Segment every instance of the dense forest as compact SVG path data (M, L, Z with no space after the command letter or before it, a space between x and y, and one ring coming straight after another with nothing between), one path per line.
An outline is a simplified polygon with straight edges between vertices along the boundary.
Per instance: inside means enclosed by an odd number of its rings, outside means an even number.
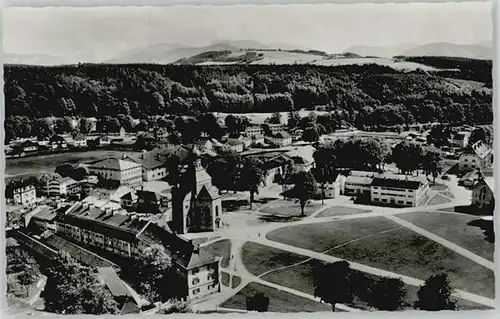
M37 118L52 116L58 117L71 116L98 117L125 115L140 119L153 115L197 115L207 112L226 112L235 113L288 111L301 109L330 110L340 119L361 127L377 125L394 125L440 121L452 123L491 123L493 118L492 103L492 90L485 84L430 75L422 71L404 72L380 65L346 66L329 67L305 65L240 65L212 66L174 65L83 65L47 67L5 65L5 84L6 116L25 116Z
M425 56L423 57L403 57L403 59L410 62L414 62L427 65L444 71L437 71L437 75L444 77L449 77L461 79L477 81L485 83L488 87L492 88L492 60L487 60L473 59L457 57L445 57ZM460 72L448 71L453 69L460 70Z

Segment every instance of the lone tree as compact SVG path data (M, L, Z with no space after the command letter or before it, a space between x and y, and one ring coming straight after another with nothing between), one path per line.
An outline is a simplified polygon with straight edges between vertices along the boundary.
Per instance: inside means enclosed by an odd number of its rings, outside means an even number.
M398 278L387 278L383 277L375 283L371 289L371 297L369 301L370 305L380 310L390 311L394 311L402 309L405 305L406 290L404 282Z
M316 166L313 170L316 177L316 180L320 183L322 199L322 204L324 204L324 200L326 183L333 182L337 176L336 169L337 165L336 158L332 153L330 149L320 148L314 152L313 156L315 160Z
M313 198L316 193L316 182L312 174L308 172L301 171L294 175L293 179L294 187L290 190L286 192L289 197L295 198L299 201L301 209L301 217L305 216L304 211L305 206L309 200Z
M253 296L247 297L246 302L246 306L248 311L268 312L269 303L270 303L269 297L266 297L263 292L258 292L260 293L257 293Z
M242 187L250 192L250 207L251 209L254 199L254 194L257 193L258 195L258 188L264 183L267 173L265 169L262 161L256 158L248 158L244 160L242 169L240 173L240 183Z
M146 248L141 252L141 257L137 262L135 266L137 273L138 280L140 283L140 289L149 301L154 302L162 301L168 297L176 294L170 288L175 287L170 280L171 280L172 268L172 262L170 257L166 252L164 247L160 245L153 245Z
M435 180L437 176L443 171L442 164L443 159L442 154L438 149L434 148L428 148L422 157L422 167L426 175L432 175L433 179L433 184L435 184Z
M312 274L315 288L314 293L315 297L319 297L323 301L332 305L332 311L335 311L335 307L337 303L350 303L353 299L353 290L351 276L352 272L348 262L344 261L334 262L336 263L325 264L318 262L313 266Z
M403 141L397 145L393 150L392 155L392 159L398 168L405 174L413 173L414 171L418 169L421 164L423 151L421 145L411 142Z
M451 299L451 295L453 291L448 278L447 274L437 274L439 275L434 275L427 279L424 284L417 293L418 299L415 304L415 308L422 310L434 311L445 310L456 310L456 302Z
M95 315L110 314L116 314L118 311L118 305L107 288L100 282L90 268L81 265L73 259L70 255L63 252L48 270L47 275L47 283L40 296L44 299L45 310L51 312L61 314L91 314Z

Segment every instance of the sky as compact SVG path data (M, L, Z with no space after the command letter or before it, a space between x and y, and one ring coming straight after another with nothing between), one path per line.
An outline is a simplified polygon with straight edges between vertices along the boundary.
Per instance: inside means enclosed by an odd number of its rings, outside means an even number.
M20 54L47 54L62 58L66 63L85 62L97 62L111 58L127 50L143 47L156 43L180 43L187 46L201 46L228 40L253 40L268 44L277 42L321 50L330 53L341 52L353 45L382 46L393 46L407 43L424 44L434 42L447 42L461 44L485 43L491 39L493 26L490 2L466 2L459 3L355 4L323 4L204 6L141 7L108 7L74 8L68 7L28 8L14 7L5 9L3 13L4 34L3 38L4 52Z

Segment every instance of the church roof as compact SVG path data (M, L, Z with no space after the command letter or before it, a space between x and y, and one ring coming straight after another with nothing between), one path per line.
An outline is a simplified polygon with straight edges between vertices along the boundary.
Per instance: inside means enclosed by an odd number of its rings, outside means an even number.
M213 200L220 198L220 196L217 188L215 187L207 187L204 185L200 191L199 194L200 195L203 193L209 194L207 195Z

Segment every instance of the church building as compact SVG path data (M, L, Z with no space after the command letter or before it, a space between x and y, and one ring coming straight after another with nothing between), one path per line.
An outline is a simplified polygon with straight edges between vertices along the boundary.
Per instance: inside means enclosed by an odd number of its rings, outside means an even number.
M211 177L202 166L200 158L198 157L199 153L195 148L192 152L193 156L181 179L180 184L172 188L172 223L171 227L175 232L183 234L183 233L204 232L213 231L221 226L220 217L222 212L221 201L218 188L213 185Z

